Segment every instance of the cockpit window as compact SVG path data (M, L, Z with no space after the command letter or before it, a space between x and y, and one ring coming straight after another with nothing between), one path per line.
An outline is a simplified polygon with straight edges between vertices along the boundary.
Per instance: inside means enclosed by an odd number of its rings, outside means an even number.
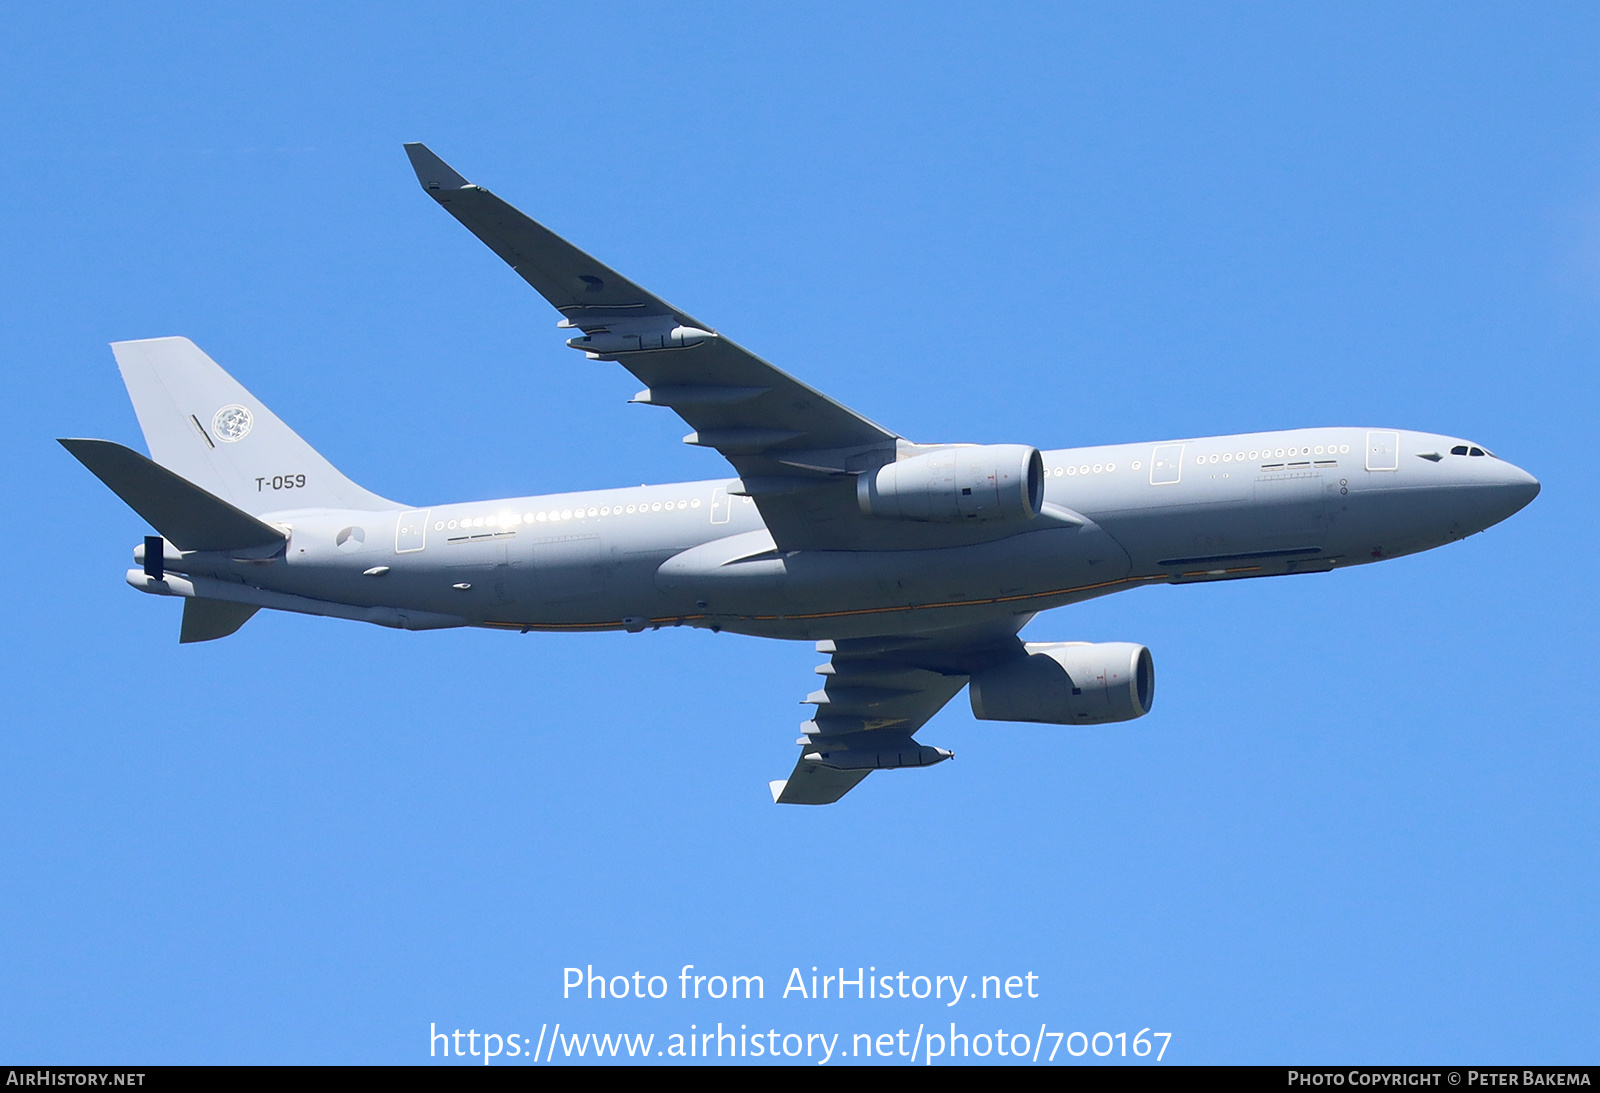
M1464 445L1457 445L1451 449L1451 455L1461 455L1463 456L1468 454L1468 446Z
M1468 455L1478 457L1485 456L1486 452L1482 449L1474 446L1469 449Z

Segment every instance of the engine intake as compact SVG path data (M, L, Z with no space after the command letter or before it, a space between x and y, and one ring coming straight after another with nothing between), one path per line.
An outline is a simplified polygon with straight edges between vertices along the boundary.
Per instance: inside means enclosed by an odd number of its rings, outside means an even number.
M1132 643L1030 643L1024 646L1027 654L972 675L968 691L974 716L981 720L1067 724L1102 724L1133 720L1149 712L1153 701L1155 681L1152 656L1146 647Z
M871 517L928 522L991 521L1023 521L1037 517L1043 503L1044 470L1040 451L1028 445L958 445L896 462L857 476L857 492L860 511Z

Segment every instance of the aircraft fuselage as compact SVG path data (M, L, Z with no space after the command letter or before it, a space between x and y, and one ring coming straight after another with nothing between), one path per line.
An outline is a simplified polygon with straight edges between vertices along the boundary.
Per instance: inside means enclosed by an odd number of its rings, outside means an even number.
M1044 452L1046 513L994 529L988 541L940 549L777 552L750 497L731 495L727 479L458 503L391 512L278 509L262 517L291 529L285 554L265 562L199 553L167 556L166 568L195 584L192 594L420 629L467 625L522 630L605 630L687 625L790 640L910 633L1041 611L1149 583L1185 583L1332 570L1426 550L1480 531L1523 508L1540 488L1530 475L1463 440L1420 432L1332 427ZM135 569L128 582L153 593L177 591ZM294 477L276 489L292 498Z

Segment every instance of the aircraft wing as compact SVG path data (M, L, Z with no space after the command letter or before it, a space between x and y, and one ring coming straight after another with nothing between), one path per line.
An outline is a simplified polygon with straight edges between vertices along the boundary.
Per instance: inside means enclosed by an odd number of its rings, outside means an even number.
M404 146L424 190L500 257L562 314L561 326L573 331L569 344L593 358L617 361L648 386L633 401L670 407L693 429L684 442L717 450L733 464L741 479L732 492L753 497L780 549L862 548L862 521L855 498L854 471L875 468L895 458L897 435L816 391L617 273L483 188L468 182L421 143Z
M967 685L970 674L985 665L1017 655L1021 647L1016 634L1032 615L1021 615L988 624L918 636L851 639L818 642L817 652L830 654L830 661L815 670L826 679L823 687L802 701L817 708L812 720L802 724L801 754L789 778L769 783L775 804L833 804L875 770L932 765L952 757L949 751L915 742L914 734Z

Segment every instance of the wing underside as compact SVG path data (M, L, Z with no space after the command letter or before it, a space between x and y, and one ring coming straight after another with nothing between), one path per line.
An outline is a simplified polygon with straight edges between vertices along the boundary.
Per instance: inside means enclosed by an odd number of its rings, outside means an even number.
M1016 654L1021 646L1016 634L1031 616L1018 616L998 623L921 636L851 639L818 642L817 651L830 654L830 660L815 670L826 679L823 687L803 700L817 709L812 719L801 726L801 753L789 778L769 783L776 804L829 804L838 800L874 771L933 765L953 756L949 751L917 742L913 736L967 684L971 672Z

